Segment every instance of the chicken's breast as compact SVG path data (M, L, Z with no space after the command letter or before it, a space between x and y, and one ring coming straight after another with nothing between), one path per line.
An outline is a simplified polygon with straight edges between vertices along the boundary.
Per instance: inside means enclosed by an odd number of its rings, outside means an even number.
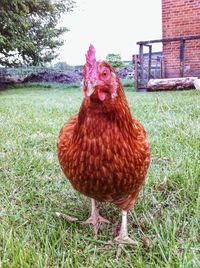
M114 119L113 121L106 117L98 114L87 118L81 126L78 121L78 116L76 115L69 120L61 130L58 141L58 155L61 167L65 174L72 184L75 189L86 196L93 198L99 201L106 201L114 203L120 208L128 210L133 206L139 192L144 182L150 160L150 150L145 131L139 122L133 119L131 128L120 126Z

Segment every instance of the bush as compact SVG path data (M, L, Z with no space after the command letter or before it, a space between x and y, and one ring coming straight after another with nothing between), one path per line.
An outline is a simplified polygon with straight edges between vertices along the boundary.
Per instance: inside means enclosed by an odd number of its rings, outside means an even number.
M108 54L106 57L107 62L113 66L115 68L120 68L124 67L124 64L121 58L120 54Z

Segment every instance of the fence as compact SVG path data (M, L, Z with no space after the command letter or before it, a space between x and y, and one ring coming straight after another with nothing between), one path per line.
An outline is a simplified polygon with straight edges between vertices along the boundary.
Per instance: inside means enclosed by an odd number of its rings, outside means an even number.
M143 64L141 67L140 55L133 55L134 73L135 85L136 89L143 88L145 88L145 86L151 78L162 78L164 75L164 68L162 52L156 52L151 54L149 57L149 53L144 53L143 56Z
M62 68L63 67L57 68L52 66L52 67L32 66L30 67L23 66L23 67L11 68L7 67L0 67L0 76L13 77L17 78L18 79L23 78L33 73L46 72L50 72L55 71L53 72L68 71L74 71L81 68L80 66L69 66Z

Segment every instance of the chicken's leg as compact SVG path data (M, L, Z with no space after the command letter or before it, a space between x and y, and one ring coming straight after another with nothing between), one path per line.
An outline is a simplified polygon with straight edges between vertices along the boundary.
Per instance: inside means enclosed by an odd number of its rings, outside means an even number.
M99 227L101 223L110 223L110 221L104 218L99 214L99 210L96 206L95 201L94 199L91 199L92 208L91 209L91 216L85 221L81 223L84 224L93 224L94 226L94 234L97 235Z
M134 244L138 244L137 242L131 239L128 235L127 218L127 211L122 210L122 221L119 235L115 238L116 241L120 243Z

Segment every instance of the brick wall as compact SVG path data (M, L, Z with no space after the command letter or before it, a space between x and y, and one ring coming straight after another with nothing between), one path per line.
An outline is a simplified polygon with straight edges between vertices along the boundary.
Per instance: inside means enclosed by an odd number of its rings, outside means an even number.
M194 35L200 35L200 0L162 0L162 20L163 34L163 38L170 38L183 36ZM196 76L200 77L200 40L194 40L190 41L186 41L185 46L185 57L184 76ZM163 44L163 49L165 64L165 69L166 77L176 77L180 76L180 42L172 42Z

